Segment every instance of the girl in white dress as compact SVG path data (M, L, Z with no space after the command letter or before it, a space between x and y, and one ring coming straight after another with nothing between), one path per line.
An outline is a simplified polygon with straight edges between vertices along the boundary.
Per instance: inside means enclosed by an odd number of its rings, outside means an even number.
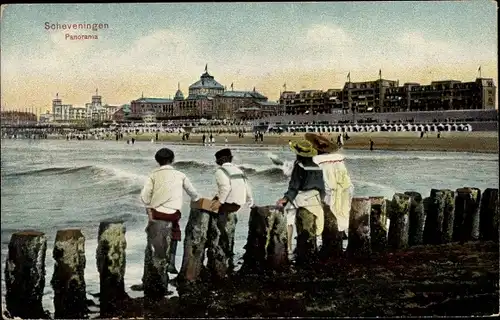
M305 139L311 142L319 154L312 159L323 170L323 174L325 185L325 191L326 195L322 202L329 208L336 218L338 226L339 233L345 232L347 234L349 226L349 216L354 188L351 179L344 162L345 158L342 154L338 153L340 147L323 136L311 133L305 133ZM345 251L345 245L343 247Z

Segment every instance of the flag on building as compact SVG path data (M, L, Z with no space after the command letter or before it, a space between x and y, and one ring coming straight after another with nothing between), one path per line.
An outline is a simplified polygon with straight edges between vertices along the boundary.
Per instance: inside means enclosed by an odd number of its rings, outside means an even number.
M381 69L379 69L379 76L381 79Z
M350 71L347 76L347 78L350 82L351 79L350 74Z
M231 88L232 92L234 87L233 84L234 83L231 83Z
M206 64L205 68L205 72L207 72L207 68L208 64Z
M481 72L481 66L479 66L478 71L479 72Z

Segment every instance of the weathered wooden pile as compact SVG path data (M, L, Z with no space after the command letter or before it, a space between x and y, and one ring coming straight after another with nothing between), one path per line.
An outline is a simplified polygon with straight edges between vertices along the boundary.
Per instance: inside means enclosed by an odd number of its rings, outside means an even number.
M498 189L487 189L482 193L478 188L460 188L455 191L432 189L429 197L424 199L416 192L396 193L390 201L380 197L359 197L352 200L348 238L347 257L368 257L381 254L388 250L397 251L415 246L432 245L479 240L499 242L499 224ZM233 274L232 249L230 253L217 247L216 237L221 236L221 227L230 236L225 241L232 241L236 220L220 222L220 217L213 213L192 208L185 234L183 263L177 282L181 299L204 293L198 288L213 284ZM12 234L5 270L6 292L6 307L11 316L26 318L49 318L48 313L42 309L42 299L45 283L45 260L47 241L43 233L35 231L21 231ZM55 265L51 283L54 290L55 318L84 318L88 315L84 274L85 264L85 238L79 229L57 230L53 254ZM286 222L281 209L273 206L253 207L250 215L248 235L243 264L237 275L281 274L291 268L287 250ZM131 300L126 293L124 281L126 258L125 226L123 221L103 221L99 227L96 257L100 280L100 307L101 317L119 316L124 306ZM338 230L334 215L325 207L325 221L321 248L317 249L312 214L303 209L298 212L296 224L297 230L296 268L310 268L319 260L331 260L344 255L342 251L342 235ZM144 276L145 304L163 299L166 289L153 279L161 277L168 259L161 263L146 257ZM205 266L205 251L208 247L212 253ZM387 231L387 219L391 221Z

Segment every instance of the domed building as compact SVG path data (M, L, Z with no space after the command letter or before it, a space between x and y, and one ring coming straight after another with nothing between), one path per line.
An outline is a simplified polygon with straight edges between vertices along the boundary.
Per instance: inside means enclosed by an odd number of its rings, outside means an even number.
M215 95L224 93L224 87L218 82L214 79L214 77L209 74L207 70L207 65L205 68L205 72L201 75L200 80L194 83L189 86L189 95L187 99L195 99L201 96L201 97L205 96L210 97L216 96Z

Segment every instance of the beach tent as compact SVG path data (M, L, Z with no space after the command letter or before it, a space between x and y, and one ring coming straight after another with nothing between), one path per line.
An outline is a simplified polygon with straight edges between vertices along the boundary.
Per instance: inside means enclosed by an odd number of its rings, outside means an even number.
M457 124L454 123L451 127L452 127L451 130L453 131L457 131Z
M464 124L460 124L457 129L459 131L465 131L465 125Z
M381 131L381 129L380 125L376 125L375 128L376 131L379 132Z
M348 129L346 125L345 125L341 127L342 131L340 132L347 132L347 128Z
M472 126L470 124L466 124L467 130L468 131L472 131Z
M428 124L425 125L425 130L426 132L430 132L431 130L431 126Z
M353 132L353 128L350 124L347 128L347 132Z
M451 125L450 124L446 124L445 127L446 131L451 131Z

